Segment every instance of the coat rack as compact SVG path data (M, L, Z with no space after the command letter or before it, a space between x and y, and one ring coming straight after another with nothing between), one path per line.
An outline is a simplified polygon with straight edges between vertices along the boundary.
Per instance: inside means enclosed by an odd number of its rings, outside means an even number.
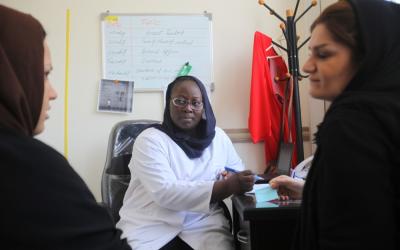
M270 7L266 4L264 0L259 0L258 3L264 6L269 10L271 15L273 15L282 21L280 27L282 31L286 41L286 48L279 44L274 41L272 41L273 44L283 50L287 53L289 67L289 71L293 79L293 98L295 109L296 140L296 146L298 163L304 160L304 152L303 145L302 128L301 115L300 100L298 84L299 80L305 77L300 73L299 66L298 51L310 40L310 36L305 40L298 46L298 42L299 38L296 33L296 24L312 7L318 5L316 0L311 1L311 3L304 11L300 16L296 18L297 13L300 0L297 0L294 12L290 9L286 9L286 20L284 19L278 14Z

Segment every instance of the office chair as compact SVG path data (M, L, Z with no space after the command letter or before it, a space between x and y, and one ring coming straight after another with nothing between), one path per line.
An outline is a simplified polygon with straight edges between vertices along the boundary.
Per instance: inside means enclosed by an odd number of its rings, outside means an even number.
M149 120L126 120L118 123L112 128L109 139L105 165L102 176L101 185L102 204L108 209L115 223L119 221L119 211L123 202L124 195L131 179L131 175L128 166L131 156L133 145L138 135L144 130L154 124L160 123L159 121Z
M128 187L131 177L128 165L130 161L133 145L137 136L144 130L149 127L160 122L152 120L128 120L119 122L112 128L109 139L105 166L103 171L101 185L102 205L106 207L110 213L115 223L116 223L120 220L119 211L123 202L124 195ZM229 221L231 232L232 230L232 219L229 210L224 202L222 200L219 204L222 208L226 217Z

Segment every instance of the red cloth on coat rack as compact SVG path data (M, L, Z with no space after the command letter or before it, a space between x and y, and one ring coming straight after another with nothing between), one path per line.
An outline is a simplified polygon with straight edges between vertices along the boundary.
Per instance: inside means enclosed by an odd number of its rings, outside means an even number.
M288 71L287 67L282 57L277 57L278 55L272 46L272 39L269 37L257 31L254 36L252 71L251 87L250 104L250 108L248 124L250 134L254 143L264 141L265 145L265 156L267 165L271 162L276 162L278 154L279 146L282 106L284 92L284 88L286 81L275 82L271 76L277 76L284 77ZM296 129L294 116L294 112L292 111L291 135L292 141L295 145L296 133ZM285 119L284 139L287 143L289 138L288 119L288 115L286 110ZM292 158L292 167L297 164L296 148Z

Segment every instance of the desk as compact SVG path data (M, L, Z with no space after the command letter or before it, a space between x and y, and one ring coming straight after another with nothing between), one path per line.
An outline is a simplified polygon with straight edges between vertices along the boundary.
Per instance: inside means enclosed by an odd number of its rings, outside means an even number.
M300 207L300 201L292 201L288 202L278 201L274 203L268 202L264 202L256 203L254 195L245 194L247 195L232 196L233 223L233 227L236 249L249 249L253 250L262 249L267 249L277 250L290 249L293 236ZM248 241L244 244L241 236L247 236ZM239 241L238 239L238 233L240 231Z

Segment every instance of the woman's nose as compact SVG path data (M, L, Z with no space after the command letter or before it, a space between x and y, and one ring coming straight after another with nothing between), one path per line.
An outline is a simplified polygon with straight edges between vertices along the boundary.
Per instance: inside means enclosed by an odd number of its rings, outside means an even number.
M55 100L58 96L57 92L51 83L50 84L50 100Z
M313 63L311 58L308 58L304 64L303 65L302 70L307 73L313 73L311 72L315 71L315 67L314 63Z
M184 110L189 112L193 112L193 108L191 103L189 102L184 106Z

